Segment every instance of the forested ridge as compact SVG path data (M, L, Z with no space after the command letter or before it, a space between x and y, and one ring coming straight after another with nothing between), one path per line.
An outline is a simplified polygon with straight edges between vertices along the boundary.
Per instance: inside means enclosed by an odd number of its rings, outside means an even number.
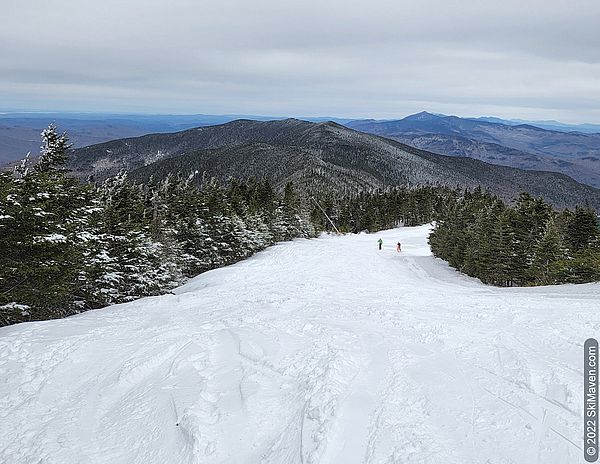
M596 213L587 207L558 212L542 200L523 194L513 207L487 192L451 189L441 186L399 187L350 193L300 188L289 182L281 190L273 188L268 178L240 180L196 179L194 175L170 174L158 181L135 182L123 171L99 184L83 183L69 176L65 168L70 143L51 126L42 133L43 146L39 162L32 166L27 159L12 173L0 173L0 325L59 317L169 291L191 276L244 259L276 242L297 237L310 237L333 229L327 215L341 232L375 231L405 225L412 226L436 221L430 242L433 253L461 271L494 285L533 285L600 280L600 248Z
M222 125L204 127L170 134L155 134L129 139L123 139L74 150L70 156L68 166L83 181L91 175L98 181L115 175L122 169L126 169L134 180L145 183L151 178L162 179L173 172L191 173L197 171L224 182L231 177L239 179L261 178L267 174L275 188L281 189L291 180L302 190L318 193L329 190L351 194L358 192L402 186L415 188L426 185L473 189L480 186L507 201L515 199L523 190L540 197L559 208L567 207L572 208L587 201L593 207L600 210L600 190L577 182L567 176L557 172L522 170L486 163L472 158L445 156L425 151L385 138L353 130L331 122L313 123L295 119L269 121L236 120ZM201 188L202 176L196 176L193 181Z

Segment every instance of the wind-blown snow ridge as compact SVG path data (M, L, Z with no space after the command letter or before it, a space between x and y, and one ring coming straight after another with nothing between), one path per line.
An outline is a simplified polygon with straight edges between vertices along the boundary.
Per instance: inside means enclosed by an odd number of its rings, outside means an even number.
M428 226L392 230L373 235L329 236L277 245L244 262L200 275L170 295L143 299L61 320L17 325L0 330L0 462L15 463L287 463L545 463L568 464L582 462L582 346L586 337L599 334L598 303L600 284L512 289L491 288L461 275L431 255L426 242ZM393 250L398 238L404 243L401 255ZM384 251L376 251L377 238L384 238Z

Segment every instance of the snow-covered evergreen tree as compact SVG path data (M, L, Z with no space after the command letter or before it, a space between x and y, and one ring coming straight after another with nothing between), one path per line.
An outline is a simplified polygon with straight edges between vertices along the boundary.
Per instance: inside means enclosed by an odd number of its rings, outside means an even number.
M56 125L53 123L41 132L43 144L41 148L40 156L38 162L35 167L36 171L43 172L63 170L68 157L68 151L71 147L66 133L58 134Z

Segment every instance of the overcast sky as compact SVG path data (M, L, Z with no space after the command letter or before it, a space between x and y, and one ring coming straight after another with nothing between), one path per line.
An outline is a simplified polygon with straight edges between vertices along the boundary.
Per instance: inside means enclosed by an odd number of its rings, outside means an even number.
M163 113L254 114L286 116L399 117L422 110L467 116L490 115L506 117L600 123L600 0L409 0L317 1L255 0L2 0L0 18L0 110L90 111Z

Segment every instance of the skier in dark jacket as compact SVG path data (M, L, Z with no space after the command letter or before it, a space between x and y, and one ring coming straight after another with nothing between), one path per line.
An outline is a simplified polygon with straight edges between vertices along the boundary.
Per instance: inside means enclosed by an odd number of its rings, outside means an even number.
M379 250L382 250L383 242L384 241L380 238L378 241L378 246Z
M398 240L397 245L397 247L396 248L397 252L401 252L401 244Z

